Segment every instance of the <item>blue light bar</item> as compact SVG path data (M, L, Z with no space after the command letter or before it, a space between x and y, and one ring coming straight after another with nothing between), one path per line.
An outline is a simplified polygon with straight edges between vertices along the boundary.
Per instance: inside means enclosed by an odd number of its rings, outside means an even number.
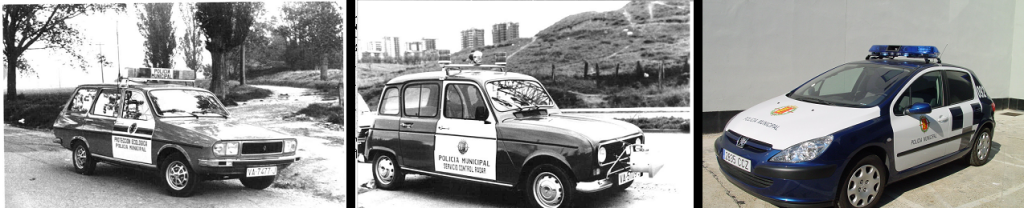
M892 57L901 56L911 58L938 58L940 54L939 50L933 46L929 46L885 45L874 45L868 50L871 52L871 56L883 57L887 57L892 58Z

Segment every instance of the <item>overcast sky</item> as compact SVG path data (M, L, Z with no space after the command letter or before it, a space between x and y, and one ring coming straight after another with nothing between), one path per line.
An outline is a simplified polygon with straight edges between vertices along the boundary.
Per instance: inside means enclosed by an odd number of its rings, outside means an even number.
M626 5L628 1L414 1L358 1L356 6L359 44L364 44L368 41L383 40L384 36L399 37L401 42L417 41L426 38L436 38L439 49L457 50L461 48L460 31L475 27L485 30L485 45L492 45L492 24L503 22L519 22L520 37L532 37L538 32L567 16L589 11L596 11L600 12L616 10Z

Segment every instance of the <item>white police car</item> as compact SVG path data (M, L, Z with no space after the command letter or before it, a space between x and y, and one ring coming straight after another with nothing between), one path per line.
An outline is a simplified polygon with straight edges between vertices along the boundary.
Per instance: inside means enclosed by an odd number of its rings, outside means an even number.
M781 206L809 206L872 207L879 202L886 185L962 158L972 165L984 165L988 160L994 126L993 113L995 106L972 71L959 66L940 63L938 49L932 46L874 45L865 60L847 63L829 70L789 92L756 105L738 114L727 124L723 135L715 141L715 149L720 167L730 182L765 201ZM898 56L924 59L894 59Z

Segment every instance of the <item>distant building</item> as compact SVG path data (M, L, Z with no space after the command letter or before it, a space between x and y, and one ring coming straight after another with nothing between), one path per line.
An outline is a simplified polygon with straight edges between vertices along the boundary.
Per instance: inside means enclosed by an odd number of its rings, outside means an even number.
M416 52L422 51L424 50L423 43L424 42L407 42L406 45L407 47L405 48L409 51Z
M425 50L436 50L436 39L429 39L425 38L424 40L423 38L425 45Z
M461 31L462 37L462 49L469 48L484 47L484 30L482 29L471 28L471 29Z
M498 44L506 41L515 39L519 37L518 28L518 23L512 22L506 22L504 23L500 23L492 25L492 38L493 44L497 45Z
M398 37L394 37L393 39L394 43L393 42L394 50L395 57L400 57L401 51L400 46L400 42Z

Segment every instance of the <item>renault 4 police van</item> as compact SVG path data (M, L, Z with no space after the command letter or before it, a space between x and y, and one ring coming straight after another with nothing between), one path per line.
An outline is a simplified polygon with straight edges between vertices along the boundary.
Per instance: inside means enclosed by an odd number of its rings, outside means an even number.
M650 161L639 161L631 154L646 154L644 134L637 126L622 121L563 115L540 82L531 76L505 71L504 61L500 57L495 65L481 65L474 54L473 64L451 64L448 54L441 54L442 70L401 76L388 81L382 92L377 115L366 142L365 154L372 163L375 185L383 189L395 189L402 185L406 173L423 174L517 189L522 191L528 204L535 207L565 207L571 205L575 191L594 192L606 189L622 190L630 186L635 178L646 172L651 178L662 166Z
M733 184L765 201L781 206L810 206L873 207L880 201L887 185L959 159L973 165L983 165L992 157L989 153L995 125L993 118L995 104L989 99L976 74L966 68L941 62L938 49L932 46L873 45L866 59L841 65L825 72L789 92L756 105L738 114L729 121L722 136L714 142L719 166Z
M171 196L191 196L203 180L220 180L238 178L245 187L256 189L265 189L274 183L278 172L301 158L296 155L297 143L295 139L269 130L228 121L228 113L215 95L205 89L168 83L173 82L192 82L195 76L193 71L156 68L127 68L127 78L122 78L119 84L91 84L78 86L53 125L55 137L54 142L72 151L72 161L75 172L86 175L93 175L97 162L102 162L147 170L156 170L161 183Z

